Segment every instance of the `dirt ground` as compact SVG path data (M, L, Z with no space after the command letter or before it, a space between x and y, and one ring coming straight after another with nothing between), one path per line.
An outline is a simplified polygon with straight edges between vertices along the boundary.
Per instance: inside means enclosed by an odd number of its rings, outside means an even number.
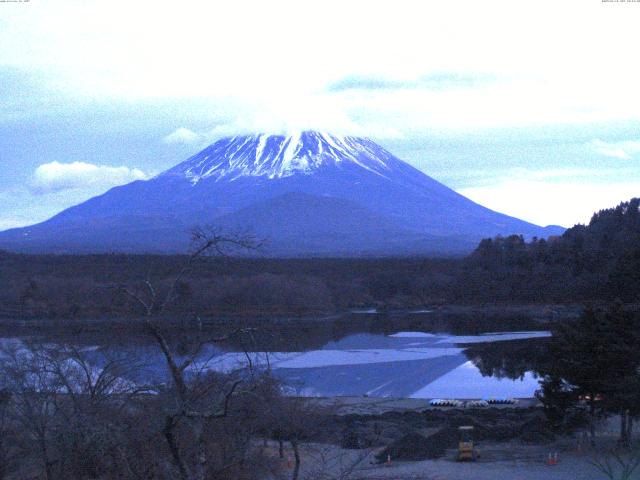
M476 462L455 462L455 452L451 451L444 459L409 462L393 462L389 465L380 465L372 464L374 452L354 451L346 451L325 446L306 446L303 456L303 465L301 478L311 480L326 478L345 480L383 480L548 480L592 480L607 479L589 462L597 457L589 453L566 450L567 445L562 443L551 446L558 450L558 464L550 466L546 463L550 447L546 447L503 444L483 445L480 459Z
M353 449L343 448L337 443L306 443L301 445L301 463L300 480L515 480L605 480L609 479L592 462L605 460L603 453L614 449L618 436L619 418L613 417L598 423L597 449L589 447L585 431L575 432L573 436L556 437L548 442L534 443L525 442L522 438L502 441L489 437L483 441L476 435L476 445L481 457L475 462L456 462L456 449L447 449L444 455L436 459L409 461L399 461L392 458L390 464L380 464L375 455L386 456L385 446L375 444L368 448ZM346 414L365 414L359 421L364 422L367 414L377 416L377 421L382 426L387 421L405 422L405 428L420 418L415 413L416 407L424 409L424 404L395 399L387 401L353 402L340 401L339 406L343 409L338 416ZM285 460L275 460L281 464L280 473L272 479L282 480L291 478L293 454L286 445ZM528 409L503 409L504 417L496 417L504 421L521 413L523 417L532 411L530 405ZM558 462L552 466L548 464L549 454L557 454ZM277 456L277 444L272 444L267 448L273 453L267 456ZM482 415L498 413L486 411L475 413L480 421ZM433 410L429 409L418 415L428 418ZM640 480L640 467L630 479ZM365 427L361 425L354 431L361 431ZM416 426L417 431L425 433Z
M589 462L592 458L591 454L569 450L566 443L558 443L548 446L525 446L520 443L482 444L480 450L481 455L477 462L456 462L454 450L441 459L412 462L393 462L389 465L363 465L349 478L358 479L467 480L594 480L606 478ZM547 465L548 455L552 451L557 451L559 460L556 465L551 466Z
M456 462L456 450L449 450L445 456L436 460L401 462L392 461L389 465L376 463L375 455L380 449L360 450L349 450L330 445L316 444L306 444L302 448L301 480L568 480L608 480L606 476L595 467L591 462L605 458L600 454L596 454L588 448L579 448L575 439L563 438L549 445L525 445L520 442L496 443L484 443L479 445L480 457L477 462ZM614 445L613 438L601 438L598 450L603 451ZM282 463L281 479L290 478L291 464L287 465L286 460ZM548 465L548 453L557 453L558 463L554 465ZM293 454L285 450L285 458L291 460ZM640 479L640 469L636 474L632 479Z

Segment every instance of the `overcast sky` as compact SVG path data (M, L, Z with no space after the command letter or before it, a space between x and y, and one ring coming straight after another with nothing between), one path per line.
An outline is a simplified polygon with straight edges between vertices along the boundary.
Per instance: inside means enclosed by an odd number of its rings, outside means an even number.
M0 229L34 223L118 184L149 177L177 163L219 137L244 132L281 132L304 129L368 136L429 175L490 208L543 225L588 222L592 212L640 195L640 68L638 59L640 3L579 0L409 2L339 1L166 1L31 1L23 3L0 3Z

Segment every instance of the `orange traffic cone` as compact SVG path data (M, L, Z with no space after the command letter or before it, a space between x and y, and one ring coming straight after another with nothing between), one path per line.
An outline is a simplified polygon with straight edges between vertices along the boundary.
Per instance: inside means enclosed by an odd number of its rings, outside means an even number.
M548 454L547 465L551 466L554 465L554 458L551 453Z

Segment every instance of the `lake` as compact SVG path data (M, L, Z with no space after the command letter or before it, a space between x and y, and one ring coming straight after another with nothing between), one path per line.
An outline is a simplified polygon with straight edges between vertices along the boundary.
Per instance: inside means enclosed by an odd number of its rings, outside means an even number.
M433 398L529 398L540 387L533 371L521 370L509 375L494 369L488 371L483 368L483 353L500 352L504 346L505 354L510 355L514 346L525 351L539 340L550 337L549 331L531 332L506 332L459 336L439 333L403 332L388 335L365 333L352 334L338 340L326 343L322 348L300 352L225 352L213 359L211 364L216 370L229 371L245 366L250 361L253 366L269 366L276 377L284 382L290 393L305 396L355 396Z
M437 324L439 328L428 331L402 330L415 321L415 317L402 316L400 320L380 322L380 318L374 316L363 320L352 318L296 324L285 323L276 328L259 328L247 338L235 337L224 343L208 344L199 354L193 368L227 372L251 368L270 368L274 376L283 382L287 393L302 396L365 396L376 397L481 399L500 398L531 398L539 387L535 373L536 365L544 354L544 344L550 335L549 331L511 331L479 334L464 328L455 328L456 335ZM169 379L163 356L149 335L99 331L91 334L71 335L67 333L63 337L39 336L38 341L54 345L71 345L80 349L89 361L97 368L115 356L140 366L127 372L127 379L139 383L162 383ZM183 360L199 343L198 334L168 333L173 350L181 353ZM29 336L6 338L2 341L24 342Z

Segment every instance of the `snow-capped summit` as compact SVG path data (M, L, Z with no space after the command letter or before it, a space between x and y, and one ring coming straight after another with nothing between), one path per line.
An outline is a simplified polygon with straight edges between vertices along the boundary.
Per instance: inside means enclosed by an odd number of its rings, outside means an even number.
M238 136L223 138L189 159L164 173L163 175L185 175L194 185L204 178L224 179L233 179L243 176L265 177L271 179L281 178L299 174L308 175L321 168L340 166L342 162L350 163L376 174L383 176L389 172L395 159L391 154L367 138L348 136L337 136L322 132L304 131L287 136L263 134Z
M121 251L134 252L184 252L189 246L189 231L196 226L212 225L226 231L248 230L269 243L269 253L276 255L342 255L457 254L471 251L482 238L510 234L544 237L562 232L561 228L544 228L495 212L473 202L396 157L370 139L306 131L290 136L259 134L223 138L185 161L151 179L123 185L66 210L46 221L33 226L0 232L0 248L24 251L83 252Z

